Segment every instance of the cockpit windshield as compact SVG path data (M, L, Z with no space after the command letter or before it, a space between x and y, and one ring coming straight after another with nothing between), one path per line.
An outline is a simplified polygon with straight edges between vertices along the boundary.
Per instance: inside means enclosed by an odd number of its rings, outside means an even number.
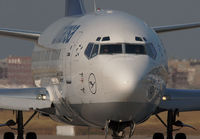
M97 56L97 55L101 54L101 55L105 54L109 55L118 54L126 54L143 55L147 55L154 59L156 58L157 54L157 53L152 43L142 44L131 44L127 43L111 44L99 44L89 43L85 51L85 54L88 59L90 59Z
M144 47L144 45L130 44L125 44L125 53L130 54L135 54L146 55L145 45Z
M103 44L105 45L101 45L100 54L117 54L122 53L122 44L105 44L107 45Z

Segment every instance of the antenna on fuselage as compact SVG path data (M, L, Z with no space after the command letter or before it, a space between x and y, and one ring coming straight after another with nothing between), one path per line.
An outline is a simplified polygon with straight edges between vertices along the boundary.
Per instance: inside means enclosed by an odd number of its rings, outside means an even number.
M96 4L96 0L94 0L94 10L95 14L97 10Z

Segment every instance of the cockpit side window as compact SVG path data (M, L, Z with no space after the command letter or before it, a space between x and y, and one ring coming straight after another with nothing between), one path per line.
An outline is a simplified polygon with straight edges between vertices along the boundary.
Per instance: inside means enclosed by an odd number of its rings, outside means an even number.
M152 43L150 43L146 45L147 54L151 57L151 58L156 59L157 53Z
M95 44L92 50L91 57L92 58L98 55L99 45L97 44Z
M90 58L92 50L94 44L93 43L89 43L85 51L85 54L88 59Z
M133 54L146 55L145 45L144 47L144 45L134 44L125 44L125 51L126 49L125 53L129 54Z
M100 54L113 54L122 53L122 44L107 44L105 45L104 43L102 46L101 44Z

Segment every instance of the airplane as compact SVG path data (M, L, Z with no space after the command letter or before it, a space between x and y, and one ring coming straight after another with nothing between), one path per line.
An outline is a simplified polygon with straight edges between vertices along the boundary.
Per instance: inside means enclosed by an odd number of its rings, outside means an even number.
M0 35L32 41L35 45L32 56L32 69L35 86L34 88L0 89L0 109L16 110L16 121L10 120L1 125L10 127L17 126L17 139L23 139L25 127L37 113L51 118L56 121L76 126L85 126L103 129L107 138L109 129L112 130L112 139L123 139L128 135L129 138L133 136L136 125L144 122L152 116L156 116L166 128L167 132L167 139L173 139L173 135L174 127L193 127L175 119L180 112L189 111L196 111L200 110L200 90L166 88L168 72L168 68L166 51L158 35L162 33L180 30L191 29L200 27L200 23L194 23L153 27L148 26L145 22L129 14L120 11L97 9L92 13L86 13L82 0L66 0L66 15L46 28L43 32L38 32L15 29L0 28ZM34 110L33 114L25 123L23 120L23 111L29 111ZM37 135L33 132L26 133L26 139L36 139ZM167 112L167 123L165 123L158 114L165 111ZM14 139L14 135L11 131L4 134L4 139ZM163 133L154 133L153 139L164 139ZM174 139L186 139L185 133L177 133ZM126 136L125 132L125 128L130 128L130 133Z

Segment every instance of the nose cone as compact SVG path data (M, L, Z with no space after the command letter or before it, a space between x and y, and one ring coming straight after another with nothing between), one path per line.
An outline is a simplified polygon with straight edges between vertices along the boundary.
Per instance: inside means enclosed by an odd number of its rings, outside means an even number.
M125 57L113 58L115 59L109 61L105 67L103 71L104 81L103 85L104 85L103 89L104 87L105 94L112 94L114 99L120 99L120 101L126 101L134 98L131 98L138 91L138 88L142 89L142 85L141 83L146 76L151 70L152 66L153 66L151 60L148 56L136 56L134 57Z

